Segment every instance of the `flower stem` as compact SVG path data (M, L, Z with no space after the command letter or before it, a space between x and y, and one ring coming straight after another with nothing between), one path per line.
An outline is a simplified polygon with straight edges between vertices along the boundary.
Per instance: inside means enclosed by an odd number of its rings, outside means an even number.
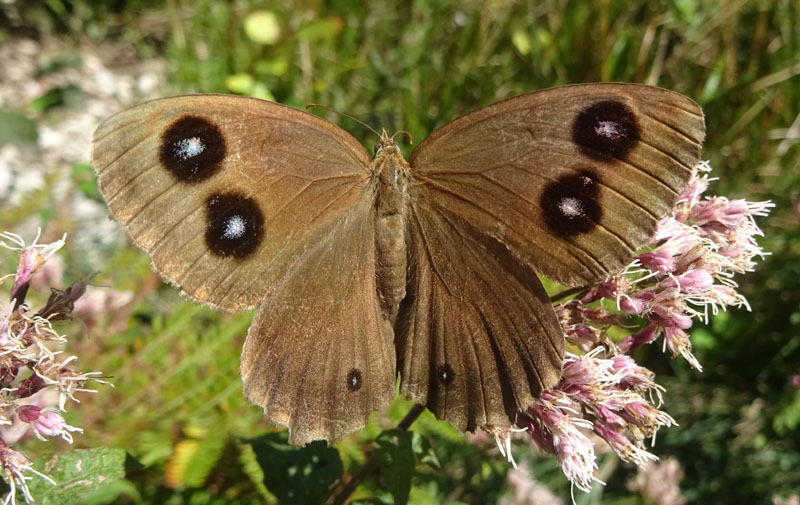
M580 286L578 287L572 288L565 290L550 297L550 302L554 303L563 299L570 296L586 291L589 288L586 286Z
M373 452L355 475L348 481L341 481L328 501L328 505L344 505L349 497L366 477L377 467L378 461L376 454ZM418 404L414 404L404 418L398 424L397 429L401 431L407 431L409 427L419 416L424 411L425 407Z

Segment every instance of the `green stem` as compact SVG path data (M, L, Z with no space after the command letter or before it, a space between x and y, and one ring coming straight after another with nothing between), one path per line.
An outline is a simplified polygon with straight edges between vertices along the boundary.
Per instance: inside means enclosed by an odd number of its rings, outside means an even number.
M361 468L351 479L346 482L341 481L337 489L332 495L328 502L328 505L344 505L358 486L378 465L378 459L373 451ZM419 416L424 411L425 407L415 403L404 418L400 422L396 428L401 431L407 431L410 426Z
M589 289L589 287L584 286L578 287L568 289L554 295L550 297L550 302L554 303L570 296L577 294L581 294Z

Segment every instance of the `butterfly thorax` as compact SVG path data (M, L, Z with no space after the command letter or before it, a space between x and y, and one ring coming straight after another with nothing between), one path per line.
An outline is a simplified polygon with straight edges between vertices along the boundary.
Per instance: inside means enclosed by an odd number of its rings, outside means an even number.
M389 322L393 323L397 316L399 305L405 295L407 265L406 240L405 235L408 198L409 166L396 144L384 134L381 141L376 148L376 154L370 167L378 186L376 202L376 274L378 295L384 315Z

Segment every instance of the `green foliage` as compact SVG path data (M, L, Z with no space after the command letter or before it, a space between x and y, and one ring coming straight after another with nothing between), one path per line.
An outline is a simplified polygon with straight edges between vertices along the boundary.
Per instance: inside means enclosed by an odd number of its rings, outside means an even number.
M10 108L8 109L0 109L0 146L12 143L27 144L35 142L38 137L38 128L36 122L29 118L24 112L17 109Z
M800 374L800 238L796 206L800 200L800 149L796 134L800 100L800 3L794 0L586 2L563 0L528 2L417 0L375 0L367 5L348 1L189 0L17 0L0 5L0 44L17 37L58 38L64 54L42 56L35 78L45 83L60 71L79 68L81 44L134 51L142 57L164 59L172 89L181 92L232 92L267 98L298 107L320 102L387 130L408 129L417 142L437 127L479 106L542 87L597 80L642 82L674 89L697 99L704 107L709 132L704 153L714 165L720 195L776 202L774 214L763 222L765 249L772 252L754 274L740 280L753 312L732 312L694 330L692 338L705 371L701 375L680 361L669 361L655 345L640 350L636 358L657 372L657 381L666 387L665 408L681 425L659 433L655 454L676 457L685 468L682 488L689 503L769 503L773 494L785 496L800 489L800 394L791 377ZM85 158L67 165L69 186L60 185L56 166L36 190L12 189L14 199L1 200L0 228L14 230L19 223L45 224L54 237L68 230L75 239L65 252L65 272L73 278L97 273L92 284L133 291L133 303L101 319L88 338L72 339L69 350L89 369L102 370L116 384L71 410L69 421L86 429L76 445L122 447L138 465L104 488L84 496L85 503L282 503L300 496L322 502L336 477L352 478L374 449L381 458L381 471L368 477L352 496L359 503L495 503L507 494L508 463L498 455L491 440L476 445L426 411L407 434L380 431L395 426L411 406L401 398L373 417L368 428L329 449L316 444L302 450L285 445L285 434L270 432L259 409L247 404L242 397L237 358L252 315L226 315L182 301L174 288L160 285L145 255L119 238L101 242L86 240L82 229L93 226L59 211L72 196L100 200ZM42 125L51 125L82 97L74 82L44 86L36 100L0 110L0 145L34 146ZM633 469L609 456L600 462L606 486L576 497L579 503L645 503L625 487ZM515 458L568 504L571 491L553 458L516 446ZM371 134L348 119L330 117L370 146ZM34 441L24 447L33 456L52 449ZM38 503L47 500L48 483L34 491ZM83 336L79 321L63 332Z
M264 471L264 484L278 499L280 503L288 505L299 505L320 503L328 496L333 484L341 477L343 468L338 452L322 441L314 442L304 447L297 447L288 444L285 432L264 435L250 441L259 464Z
M408 501L414 464L414 452L412 448L412 433L402 432L398 430L386 430L375 441L374 451L377 456L381 475L386 486L393 498L395 505L405 505Z
M31 481L29 488L38 503L46 505L59 505L77 502L91 496L96 496L107 486L116 482L124 476L125 451L121 449L94 449L90 450L76 450L40 459L34 463L34 469L47 475L56 482L55 486L42 479L37 478Z

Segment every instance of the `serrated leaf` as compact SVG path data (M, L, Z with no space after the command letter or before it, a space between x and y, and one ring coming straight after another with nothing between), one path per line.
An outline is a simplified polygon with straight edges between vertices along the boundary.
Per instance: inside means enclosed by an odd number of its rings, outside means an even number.
M215 432L211 436L201 441L193 457L187 463L183 477L183 481L186 485L196 487L201 487L205 482L210 472L218 463L224 449L226 439L219 432Z
M178 442L175 446L172 456L165 466L165 478L168 486L175 487L184 483L184 476L186 472L186 468L191 460L197 452L200 443L197 440L189 439Z
M276 498L269 492L264 483L264 472L259 464L254 451L252 445L245 443L239 445L239 460L242 470L249 479L266 503L271 504L277 503Z
M298 447L287 444L288 433L284 432L272 433L250 440L258 462L264 474L264 483L269 491L275 495L281 504L290 505L302 505L320 503L330 494L330 488L341 477L343 468L338 452L334 449L327 446L324 441L313 442L305 447Z
M382 477L394 500L395 505L405 505L408 501L415 461L412 446L412 433L396 430L386 430L376 438L374 452L378 459Z
M31 494L39 505L59 505L75 503L104 486L124 477L125 450L119 449L104 449L76 450L46 458L41 458L34 463L34 468L47 475L55 481L56 485L51 484L40 478L35 478L28 483Z

